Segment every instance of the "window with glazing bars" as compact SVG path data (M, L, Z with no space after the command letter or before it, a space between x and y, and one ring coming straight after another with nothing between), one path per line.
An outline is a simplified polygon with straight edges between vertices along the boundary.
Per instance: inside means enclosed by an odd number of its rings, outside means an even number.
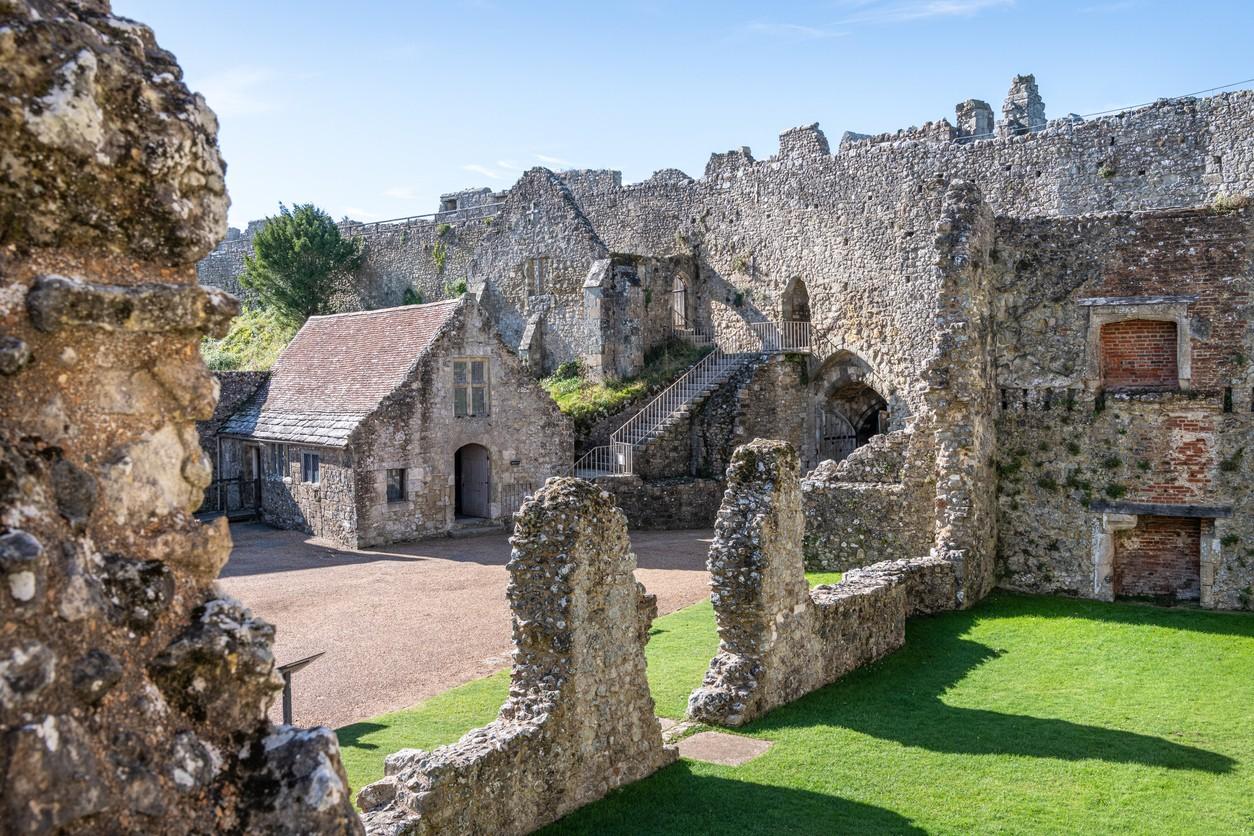
M470 417L487 415L489 410L487 363L487 359L466 359L453 361L454 381L454 409L455 417Z

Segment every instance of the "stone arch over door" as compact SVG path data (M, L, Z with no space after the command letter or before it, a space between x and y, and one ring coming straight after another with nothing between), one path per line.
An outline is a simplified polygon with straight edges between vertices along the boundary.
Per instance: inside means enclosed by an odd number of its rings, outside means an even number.
M868 364L852 353L842 352L826 360L816 375L815 404L815 426L816 460L842 460L877 434L887 431L889 420L887 399L874 386L876 379Z
M794 276L787 284L781 296L780 318L782 322L809 322L811 317L810 312L810 301L807 286L800 276Z
M478 444L472 443L463 446L456 451L454 458L455 484L455 512L457 516L490 518L491 482L491 457L487 448Z

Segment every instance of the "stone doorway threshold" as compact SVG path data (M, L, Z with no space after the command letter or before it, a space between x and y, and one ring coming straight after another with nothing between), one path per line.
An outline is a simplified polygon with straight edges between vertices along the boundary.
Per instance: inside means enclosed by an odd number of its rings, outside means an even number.
M715 731L704 731L678 740L675 744L681 757L727 766L740 766L766 753L774 745L772 741ZM659 718L665 741L671 742L692 727L692 723L684 722L680 723L664 718Z

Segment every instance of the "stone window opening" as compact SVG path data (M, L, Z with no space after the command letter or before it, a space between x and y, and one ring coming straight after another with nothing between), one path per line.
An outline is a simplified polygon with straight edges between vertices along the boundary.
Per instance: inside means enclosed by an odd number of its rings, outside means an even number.
M458 202L456 198L449 198L441 201L441 212L450 212L458 210Z
M1188 305L1198 299L1192 295L1140 297L1100 297L1076 300L1078 305L1088 308L1087 359L1084 377L1086 387L1092 390L1107 389L1118 392L1183 390L1191 386L1192 368L1191 323L1188 312Z
M272 478L280 480L287 476L287 468L288 462L286 445L280 444L272 444L270 447L270 468Z
M1177 323L1170 321L1147 319L1128 319L1102 324L1100 334L1101 358L1101 378L1104 387L1113 390L1167 390L1180 388L1177 360Z
M320 481L320 454L307 452L302 452L302 482L312 484L318 484Z
M386 499L388 503L404 502L407 497L407 472L405 468L393 468L386 471Z
M528 296L543 295L546 291L548 282L549 266L550 259L546 257L535 257L527 260L524 264L524 274Z
M453 361L453 376L454 414L457 418L486 416L489 412L489 404L487 366L488 362L486 358L468 358Z

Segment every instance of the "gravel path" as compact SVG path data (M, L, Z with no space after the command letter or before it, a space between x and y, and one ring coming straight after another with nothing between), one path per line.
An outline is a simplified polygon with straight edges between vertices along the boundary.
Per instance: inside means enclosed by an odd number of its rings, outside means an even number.
M218 584L276 627L275 655L280 665L323 650L327 654L294 677L294 721L301 725L321 724L337 727L385 712L404 708L441 691L509 665L510 617L505 597L509 548L505 534L426 541L357 552L342 550L298 532L275 530L258 523L232 526L235 548ZM659 612L664 614L708 597L708 578L704 563L712 531L632 532L631 537L638 559L637 578L659 598ZM277 699L272 715L277 721L280 710Z

